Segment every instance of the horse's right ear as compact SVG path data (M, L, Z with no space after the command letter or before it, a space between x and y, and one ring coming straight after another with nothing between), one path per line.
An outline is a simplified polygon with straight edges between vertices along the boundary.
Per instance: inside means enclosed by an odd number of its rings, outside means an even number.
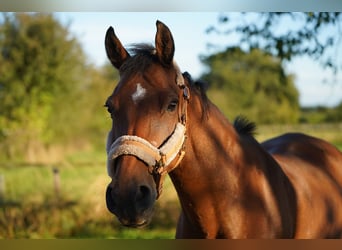
M115 68L119 69L126 59L127 59L131 56L129 54L123 46L120 41L117 37L114 32L114 29L111 27L109 27L106 33L105 40L105 45L107 56Z

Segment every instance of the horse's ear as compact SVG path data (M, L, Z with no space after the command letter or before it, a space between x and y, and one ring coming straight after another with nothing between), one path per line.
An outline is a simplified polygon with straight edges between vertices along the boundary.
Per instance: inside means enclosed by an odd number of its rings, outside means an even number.
M174 42L172 35L169 29L166 25L159 21L156 22L157 30L155 41L156 53L160 61L165 65L169 65L173 62L173 58L175 49Z
M115 68L119 69L126 59L127 59L131 56L129 54L123 46L120 41L117 37L114 32L114 29L111 27L109 27L106 33L105 40L105 45L107 56Z

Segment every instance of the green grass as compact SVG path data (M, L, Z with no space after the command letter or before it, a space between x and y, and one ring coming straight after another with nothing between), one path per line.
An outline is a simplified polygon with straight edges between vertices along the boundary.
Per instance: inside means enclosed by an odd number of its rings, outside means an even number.
M173 193L171 182L167 179L165 189L171 192L164 192L164 200L157 203L155 215L150 226L144 229L136 230L122 227L113 215L108 212L105 203L105 190L110 180L106 173L106 167L102 164L72 166L65 164L59 168L61 188L57 196L54 184L54 175L51 166L10 166L6 163L6 167L0 167L0 173L5 179L5 195L0 202L0 238L128 238L151 239L174 238L175 226L179 208L175 194L171 195L172 200L168 199L167 193Z
M333 123L329 124L307 124L285 125L261 125L257 127L257 131L256 138L261 142L284 133L291 132L299 132L303 133L323 139L333 144L342 150L342 123Z

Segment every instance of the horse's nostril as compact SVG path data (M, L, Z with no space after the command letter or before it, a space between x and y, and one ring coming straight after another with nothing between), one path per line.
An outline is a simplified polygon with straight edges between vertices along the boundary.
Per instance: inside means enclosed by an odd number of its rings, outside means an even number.
M139 186L139 187L136 194L136 207L138 211L142 211L150 207L153 202L152 192L150 187L143 185L141 186Z
M106 203L107 207L110 212L115 213L115 202L112 196L112 188L109 186L108 185L106 192Z
M145 186L140 186L137 194L137 198L138 202L140 200L144 200L149 198L151 194L151 191L149 187Z

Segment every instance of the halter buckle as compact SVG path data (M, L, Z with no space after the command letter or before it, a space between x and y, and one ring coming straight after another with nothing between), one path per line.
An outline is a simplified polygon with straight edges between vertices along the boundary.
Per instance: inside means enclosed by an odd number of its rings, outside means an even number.
M153 169L153 172L156 174L161 174L165 171L164 170L166 163L166 155L164 153L160 152L160 157L159 161L156 161L156 163Z

